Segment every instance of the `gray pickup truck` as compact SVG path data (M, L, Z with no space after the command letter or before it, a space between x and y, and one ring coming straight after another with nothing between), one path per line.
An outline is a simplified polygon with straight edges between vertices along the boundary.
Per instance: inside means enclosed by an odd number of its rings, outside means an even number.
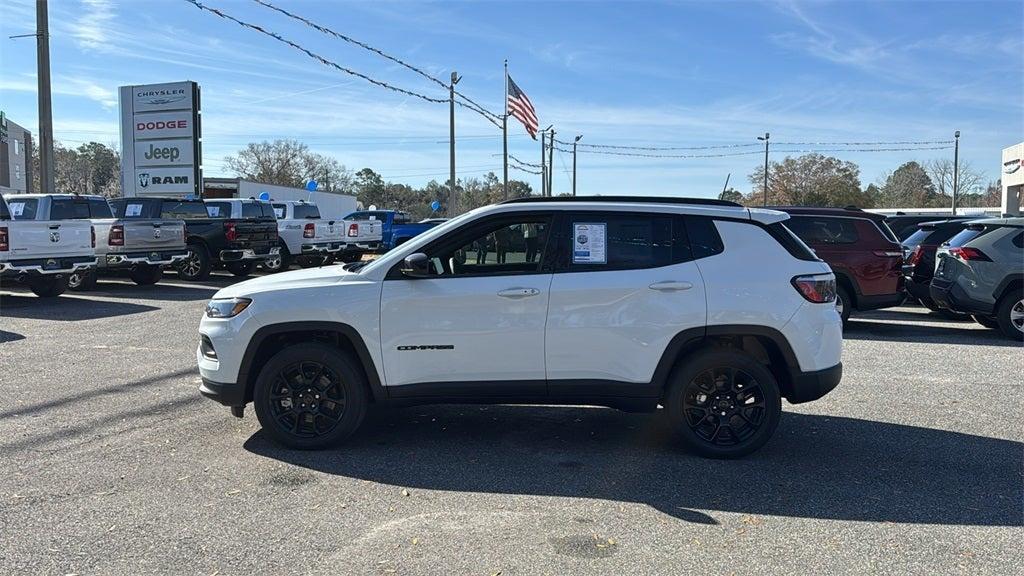
M23 215L15 219L42 220L90 220L95 234L96 269L74 272L68 276L68 287L74 290L87 290L94 287L99 274L124 270L137 285L153 285L161 279L164 267L175 263L187 257L183 220L130 218L130 212L123 218L115 218L106 199L100 196L62 194L36 195L17 195L16 202L20 203L19 212Z

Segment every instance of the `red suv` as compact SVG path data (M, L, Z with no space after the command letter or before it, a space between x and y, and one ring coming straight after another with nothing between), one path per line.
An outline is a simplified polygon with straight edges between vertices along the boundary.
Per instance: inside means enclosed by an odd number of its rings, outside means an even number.
M886 223L884 216L849 208L776 207L792 216L784 224L816 252L817 256L829 264L837 278L837 307L845 324L853 310L868 310L897 306L905 300L904 280L902 269L904 258L902 247Z

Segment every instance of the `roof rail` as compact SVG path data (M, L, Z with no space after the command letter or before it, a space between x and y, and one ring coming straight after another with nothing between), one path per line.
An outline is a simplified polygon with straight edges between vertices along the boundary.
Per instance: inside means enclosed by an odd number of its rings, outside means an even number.
M724 200L703 198L641 196L569 196L561 197L531 196L511 199L500 202L499 204L535 203L554 202L604 202L627 203L651 203L719 206L736 207L743 207L739 203Z

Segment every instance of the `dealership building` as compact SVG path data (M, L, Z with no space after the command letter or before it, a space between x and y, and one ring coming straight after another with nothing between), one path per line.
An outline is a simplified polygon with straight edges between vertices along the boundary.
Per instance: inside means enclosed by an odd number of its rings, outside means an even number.
M1001 211L1003 214L1020 215L1021 211L1021 198L1024 193L1024 142L1003 149L1001 171L1002 195Z
M0 194L27 193L31 180L31 133L21 126L7 119L6 115L0 110Z

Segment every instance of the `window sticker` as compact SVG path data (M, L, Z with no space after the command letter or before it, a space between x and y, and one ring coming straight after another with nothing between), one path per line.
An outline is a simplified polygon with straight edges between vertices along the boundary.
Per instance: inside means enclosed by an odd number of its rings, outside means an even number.
M284 219L285 212L285 208L283 207L274 207L274 212L277 219Z
M12 217L17 218L22 216L24 211L25 203L23 202L14 202L8 204Z
M206 205L208 216L211 218L218 218L220 214L220 207L218 206Z
M136 217L140 215L142 211L142 204L136 203L132 204L127 204L125 208L125 217Z
M606 223L581 223L575 222L573 226L573 264L607 264L606 243Z

